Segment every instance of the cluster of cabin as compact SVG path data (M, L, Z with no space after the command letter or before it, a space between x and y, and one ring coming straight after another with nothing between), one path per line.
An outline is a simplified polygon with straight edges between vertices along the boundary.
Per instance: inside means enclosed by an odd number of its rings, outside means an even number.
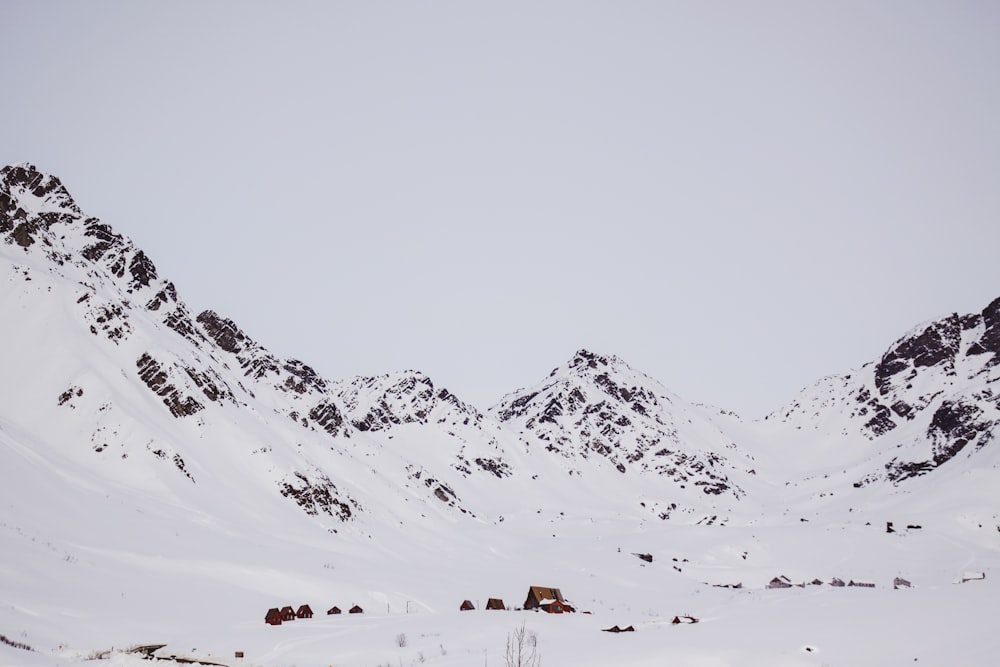
M265 616L265 622L270 625L280 625L284 622L293 621L297 619L307 619L313 617L313 612L308 604L303 604L295 611L291 606L269 608ZM334 606L327 611L327 615L336 615L342 613L341 608ZM358 614L363 613L363 610L358 604L350 608L349 613L354 614Z
M766 586L767 589L779 589L795 587L805 588L806 586L813 585L818 586L826 583L819 579L815 579L809 582L794 583L787 577L782 575L772 579ZM834 577L828 584L833 587L845 587L876 588L875 583L850 580L846 583L840 578ZM911 582L901 577L895 577L893 581L893 589L908 588L912 586Z
M558 588L531 586L523 606L523 610L532 610L555 614L571 613L577 610L568 603ZM303 604L296 611L292 606L276 607L270 608L265 615L265 623L272 625L280 625L285 622L313 617L313 612L309 604ZM508 608L502 599L490 597L487 601L484 609L491 610L507 610ZM475 610L476 606L469 600L464 600L458 608L463 611ZM343 613L339 607L333 606L327 611L327 615L337 615ZM354 614L363 613L363 609L358 605L354 605L347 613Z
M567 602L558 588L535 586L530 586L527 596L522 608L526 610L533 610L556 614L576 612L575 608ZM504 610L508 609L501 598L489 598L485 607L488 610ZM475 605L467 599L461 603L459 609L463 611L476 610Z

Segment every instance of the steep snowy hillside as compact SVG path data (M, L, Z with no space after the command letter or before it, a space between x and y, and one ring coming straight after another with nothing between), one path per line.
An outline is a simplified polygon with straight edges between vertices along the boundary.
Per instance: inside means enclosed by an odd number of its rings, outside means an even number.
M159 278L152 262L128 240L94 218L85 218L59 181L25 164L0 171L0 230L5 271L4 318L10 324L4 351L5 368L19 368L23 382L4 385L4 419L16 424L26 415L39 414L38 433L61 448L67 423L77 423L78 437L87 437L98 456L80 461L90 467L107 465L100 461L114 455L125 469L148 467L151 461L172 461L176 473L196 483L199 477L224 478L220 470L200 465L206 448L192 446L190 439L205 440L219 424L251 423L236 442L215 442L212 448L229 450L222 460L252 458L268 471L271 483L260 492L292 500L308 513L348 521L364 510L366 490L345 491L372 463L361 459L378 457L378 474L411 480L412 494L462 510L454 479L511 477L512 472L498 426L421 374L329 382L300 360L276 358L231 321L209 310L193 319L171 283ZM392 439L420 425L420 446L408 447Z
M851 443L870 459L853 483L859 487L885 480L897 485L917 476L924 475L951 461L953 465L964 461L977 464L980 451L992 444L1000 424L1000 301L996 299L981 312L965 315L954 314L916 327L891 346L877 362L869 363L852 373L826 378L804 391L792 402L766 419L808 434L810 438Z

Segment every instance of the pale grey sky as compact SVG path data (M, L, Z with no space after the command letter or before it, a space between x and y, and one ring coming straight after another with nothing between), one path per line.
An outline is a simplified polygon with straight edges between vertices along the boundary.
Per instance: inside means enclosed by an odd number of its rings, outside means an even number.
M0 4L2 163L27 161L61 177L80 205L143 247L195 313L212 307L280 356L301 358L329 379L415 368L483 409L516 388L535 383L581 347L619 356L685 397L761 417L825 374L850 370L875 357L914 324L951 312L979 310L1000 293L1000 2L561 2L179 2L6 0Z

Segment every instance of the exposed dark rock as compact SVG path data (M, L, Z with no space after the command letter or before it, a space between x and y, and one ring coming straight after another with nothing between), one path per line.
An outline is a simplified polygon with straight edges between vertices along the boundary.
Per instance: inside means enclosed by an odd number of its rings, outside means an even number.
M475 463L484 470L494 475L499 478L509 477L512 473L509 465L501 459L496 459L476 458Z
M177 302L177 296L176 289L172 282L167 282L164 286L146 305L147 310L157 311L164 305Z
M62 406L71 400L74 396L79 397L83 395L83 388L76 386L71 386L58 397L58 405ZM70 407L75 407L71 405Z
M133 256L129 266L129 270L132 277L129 287L129 291L142 287L148 287L153 280L156 280L157 276L156 270L153 264L143 252L139 250Z
M324 430L331 435L336 436L340 434L349 435L349 431L344 426L345 421L341 412L335 404L326 401L317 405L310 410L309 417L311 419Z
M223 318L213 311L207 310L197 316L196 321L200 324L207 335L217 346L229 353L238 354L243 351L247 338L231 319Z
M868 432L870 437L879 437L897 427L895 423L891 418L889 409L885 406L877 403L875 407L876 411L875 416L865 423L865 428Z
M885 396L893 389L892 380L898 373L911 367L916 368L943 365L953 370L955 358L960 348L962 326L959 317L954 314L946 318L933 322L917 335L902 339L886 352L875 369L875 383L881 395Z
M175 309L171 312L164 316L163 321L168 327L193 343L198 347L204 339L200 333L195 328L193 322L184 304L178 303Z
M100 222L95 218L90 218L84 222L85 229L84 236L96 239L93 243L84 247L81 253L88 260L96 262L105 256L110 250L122 248L125 240L109 226ZM124 274L115 272L116 276L120 277Z
M163 366L147 353L143 353L136 362L140 379L155 393L160 396L172 415L179 418L192 415L203 409L203 405L190 396L184 396L174 385L169 382L170 376Z
M39 225L34 222L21 222L14 227L11 237L16 244L24 248L31 246L35 241L34 235L38 233Z
M214 402L221 402L225 400L235 403L235 397L232 391L225 381L214 371L198 371L187 366L184 370L191 379L203 392L208 399Z
M352 506L358 510L357 503L348 496L346 501L340 499L340 493L335 485L327 475L317 472L315 481L300 472L294 472L294 479L287 479L278 484L281 494L292 499L308 514L314 516L323 513L344 521L350 520L353 515Z
M979 421L984 411L977 405L961 400L954 402L945 400L935 412L927 433L932 441L934 463L939 466L953 457L982 432L994 424L989 421Z
M985 331L979 340L971 346L968 351L969 355L992 353L993 356L988 363L989 367L1000 363L1000 297L989 304L982 312L982 321L985 326Z
M300 361L294 359L290 359L285 362L282 368L291 375L285 381L285 386L299 394L305 393L311 390L320 393L324 393L327 389L327 382L314 371L311 367Z

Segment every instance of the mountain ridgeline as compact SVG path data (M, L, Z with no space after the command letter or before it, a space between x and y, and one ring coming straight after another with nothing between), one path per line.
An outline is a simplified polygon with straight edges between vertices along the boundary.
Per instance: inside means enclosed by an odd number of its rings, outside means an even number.
M517 506L518 489L527 484L553 487L552 508L607 497L644 520L725 523L753 520L764 503L795 504L798 482L809 483L811 497L887 492L942 471L997 464L995 437L1000 417L1000 298L977 313L949 316L918 326L891 345L882 357L848 373L822 379L761 422L744 422L732 414L687 402L618 358L581 350L538 383L511 393L483 412L416 371L331 381L300 360L277 358L231 320L213 311L191 314L170 281L160 277L148 254L98 219L84 214L58 179L24 163L0 170L0 270L4 284L0 306L5 332L1 362L7 371L0 404L0 429L6 441L28 443L38 454L86 469L109 483L147 484L164 496L197 503L196 486L216 483L275 497L278 515L296 511L334 531L364 522L367 514L391 515L402 522L435 514L451 520L503 521ZM795 466L773 465L794 458Z

